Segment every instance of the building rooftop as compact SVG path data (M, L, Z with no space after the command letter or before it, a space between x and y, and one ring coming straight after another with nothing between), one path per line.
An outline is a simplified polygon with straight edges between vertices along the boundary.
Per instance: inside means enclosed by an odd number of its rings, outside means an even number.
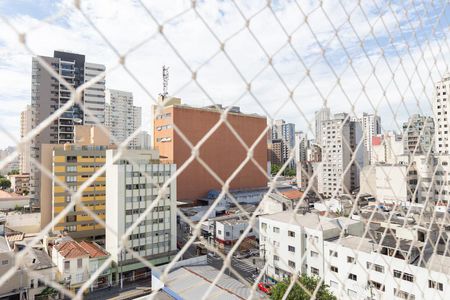
M267 215L263 215L259 218L264 219L268 219L284 223L306 227L312 229L319 229L326 230L336 228L341 229L339 225L335 222L332 222L334 219L323 217L313 213L309 213L303 214L293 213L293 211L283 211L283 212Z
M206 291L211 285L214 280L218 275L220 271L209 265L198 265L196 266L185 266L170 272L166 281L165 284L169 289L183 299L198 299L202 298ZM249 299L249 298L251 294L251 287L246 285L235 279L225 274L222 274L217 283L212 289L208 298L211 299L221 300L238 299ZM253 297L251 299L268 299L267 296L258 291L255 291Z
M107 257L109 254L101 247L97 244L92 242L82 241L79 244L85 251L89 253L90 258L94 258Z
M28 259L30 260L29 263L34 270L41 270L51 268L55 266L50 257L45 251L46 250L31 248L31 251Z
M54 249L60 253L63 257L68 259L86 256L90 254L74 240L69 240L67 241L63 241L58 244L54 246Z
M0 237L0 252L7 252L11 251L8 243L5 237L1 236Z
M429 259L427 268L434 271L439 272L446 274L448 274L448 273L450 269L450 257L436 254L433 254Z
M298 190L292 189L293 190L283 191L281 193L282 195L287 198L291 200L298 200L302 198L303 194L303 192Z
M342 237L344 238L334 240L333 243L355 250L364 251L362 252L370 253L375 250L375 246L371 239L349 235L349 236Z

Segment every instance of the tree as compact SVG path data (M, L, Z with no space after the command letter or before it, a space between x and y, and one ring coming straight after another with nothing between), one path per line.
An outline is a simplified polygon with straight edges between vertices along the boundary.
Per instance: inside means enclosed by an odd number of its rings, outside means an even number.
M11 187L11 182L7 179L3 177L4 178L0 178L0 189L4 189L3 190Z
M276 164L271 164L271 173L272 175L276 175L279 171L281 167L280 165Z
M305 300L310 299L310 294L312 294L319 283L320 279L321 278L308 276L304 273L297 281L301 284L295 283L286 298L286 300ZM281 300L286 292L290 284L290 280L285 280L278 283L272 287L271 292L271 299L276 300ZM321 300L336 300L337 298L328 290L328 286L322 283L318 290L315 298ZM309 291L309 295L305 290L305 289Z
M296 176L296 170L291 168L287 168L286 170L285 168L284 175L290 177Z
M12 171L8 172L8 175L18 175L19 174L19 170L15 169L16 170L10 170Z

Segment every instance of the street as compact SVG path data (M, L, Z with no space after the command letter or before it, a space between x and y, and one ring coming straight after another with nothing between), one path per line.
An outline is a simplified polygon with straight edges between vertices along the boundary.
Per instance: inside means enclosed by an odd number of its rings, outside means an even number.
M233 257L231 260L231 264L232 268L251 284L253 284L254 280L253 278L254 274L258 275L260 270L257 266L253 265L252 258L242 259L237 259ZM219 257L213 257L208 255L208 264L216 268L216 269L220 269L223 264L223 260ZM237 279L235 275L227 268L225 274L229 275L236 279ZM259 261L259 258L255 258L257 262ZM256 265L260 265L258 262Z

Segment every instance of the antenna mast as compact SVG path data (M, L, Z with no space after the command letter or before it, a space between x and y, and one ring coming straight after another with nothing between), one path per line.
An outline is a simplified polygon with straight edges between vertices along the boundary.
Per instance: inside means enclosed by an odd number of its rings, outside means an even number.
M162 68L163 84L163 93L161 95L163 99L167 97L168 93L168 87L169 71L169 67L166 67L164 64Z

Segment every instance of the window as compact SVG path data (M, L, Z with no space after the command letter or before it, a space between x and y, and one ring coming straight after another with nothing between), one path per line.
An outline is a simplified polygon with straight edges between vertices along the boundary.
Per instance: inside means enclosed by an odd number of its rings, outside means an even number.
M77 170L77 166L67 166L66 168L66 172L76 172Z
M7 260L2 260L1 264L3 265L7 265L9 261Z
M289 260L288 262L288 266L292 268L295 268L295 262Z
M403 280L411 282L414 282L414 275L407 273L402 272L397 270L394 270L394 277L403 279Z
M265 232L267 228L267 224L265 223L261 223L261 227Z
M338 253L336 251L330 250L329 251L329 255L334 257L338 257Z
M279 256L275 255L273 257L274 262L275 261L279 261Z
M338 268L335 266L330 266L330 270L333 272L338 273Z
M83 263L82 265L82 260L80 257L77 261L77 268L80 268L78 269L82 268Z
M218 230L218 234L221 235L222 233L222 231L220 230Z
M288 245L288 251L291 252L295 252L295 247Z
M368 280L368 283L369 287L373 287L374 288L384 292L385 290L385 286L382 284L375 281L370 280L369 282Z
M428 287L431 288L436 289L442 291L443 291L443 284L439 282L431 280L428 280Z
M70 269L70 261L65 261L64 264L64 269L65 271L69 271Z
M295 232L291 231L288 231L288 236L291 237L295 237Z
M319 269L312 267L311 268L311 274L318 275L319 275Z
M273 232L275 233L279 233L280 231L281 230L277 227L273 227Z
M349 272L348 279L352 280L357 281L357 275L350 273Z
M227 237L230 236L230 232L225 232L225 234Z
M318 252L312 251L310 252L311 256L312 257L318 257Z
M66 182L75 182L77 181L77 177L75 176L66 176Z
M355 263L355 258L353 257L347 256L347 263Z
M400 290L398 290L394 288L394 296L399 298L404 299L414 300L415 298L416 297L412 294L408 294L410 293Z
M377 272L384 273L384 267L380 265L376 264L373 264L373 265L369 262L367 262L367 269L372 269L376 271Z

